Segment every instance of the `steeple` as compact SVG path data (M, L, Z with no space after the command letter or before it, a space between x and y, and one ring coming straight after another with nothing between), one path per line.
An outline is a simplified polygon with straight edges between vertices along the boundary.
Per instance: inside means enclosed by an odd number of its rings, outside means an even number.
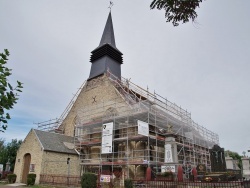
M121 65L123 62L122 53L116 48L114 32L112 20L111 12L110 12L105 26L101 40L99 45L96 49L91 52L92 54L90 60L92 64L90 74L88 80L92 79L104 74L108 70L113 74L120 79L121 77Z
M116 48L115 41L113 26L112 20L111 11L110 11L105 27L103 33L99 46L99 47L105 44L109 44L113 47Z

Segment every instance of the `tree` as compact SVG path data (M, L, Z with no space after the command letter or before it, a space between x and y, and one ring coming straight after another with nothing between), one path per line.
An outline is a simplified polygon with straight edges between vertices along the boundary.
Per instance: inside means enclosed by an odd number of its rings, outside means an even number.
M160 10L163 9L165 10L165 16L167 19L166 23L167 22L173 22L171 23L175 26L178 26L180 22L185 23L190 21L188 20L192 20L194 22L197 17L196 9L203 0L153 0L150 6L151 9L155 9L156 8Z
M0 164L3 164L4 166L4 170L5 168L5 166L9 159L10 165L10 171L13 171L14 169L15 162L17 151L19 148L22 142L22 140L12 139L12 141L6 145L3 144L2 148L1 146L0 155Z
M0 138L0 152L4 147L4 139Z
M8 124L8 120L12 117L10 117L9 113L5 112L13 108L15 103L17 103L18 97L18 93L22 92L21 89L23 87L21 82L17 81L17 86L13 87L9 82L8 77L12 74L10 69L7 67L6 66L9 54L9 52L6 48L4 51L4 53L0 53L0 132L4 132L5 129L6 131Z
M237 160L237 164L240 169L242 169L242 158L241 160L242 156L241 156L236 152L232 152L234 151L227 150L226 153L227 153L229 157L231 157L235 160Z

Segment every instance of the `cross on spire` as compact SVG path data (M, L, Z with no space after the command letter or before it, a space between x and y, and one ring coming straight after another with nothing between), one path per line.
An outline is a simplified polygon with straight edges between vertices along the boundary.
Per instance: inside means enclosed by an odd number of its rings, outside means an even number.
M111 0L108 8L110 9L111 12L112 7L114 4Z

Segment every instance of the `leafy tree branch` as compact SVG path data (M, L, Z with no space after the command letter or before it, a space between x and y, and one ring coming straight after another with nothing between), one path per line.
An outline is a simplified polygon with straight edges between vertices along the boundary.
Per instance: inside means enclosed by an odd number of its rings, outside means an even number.
M172 22L172 23L174 26L178 26L180 22L185 23L190 21L190 20L194 22L197 17L196 9L199 7L200 3L202 3L203 0L153 0L150 6L151 9L155 9L155 8L160 10L163 9L165 10L165 17L167 18L166 22Z
M12 119L11 118L9 113L7 112L14 107L14 104L16 104L18 99L18 93L22 92L23 84L21 82L17 81L17 85L14 87L10 84L8 79L11 74L12 74L11 71L13 71L6 66L8 60L8 56L10 55L9 51L6 49L5 48L4 53L0 53L0 132L4 132L7 128L8 124L8 120Z

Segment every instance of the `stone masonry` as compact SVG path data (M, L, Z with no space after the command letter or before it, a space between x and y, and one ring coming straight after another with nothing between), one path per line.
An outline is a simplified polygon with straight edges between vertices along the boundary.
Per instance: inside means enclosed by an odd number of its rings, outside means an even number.
M24 155L29 153L30 155L31 153L31 160L30 164L35 164L35 171L31 173L35 173L37 175L36 182L37 183L39 182L40 174L42 166L41 167L43 153L43 149L36 136L34 131L31 130L21 145L18 151L17 152L16 162L15 165L14 172L17 176L16 182L21 182L22 178L22 171L24 164Z
M125 101L123 99L120 93L119 93L111 82L106 75L103 75L103 76L93 79L87 82L86 83L75 102L68 114L59 128L59 129L63 129L64 134L70 136L74 136L74 132L75 126L77 119L77 113L81 111L85 107L90 107L101 106L102 103L105 103L116 100L116 104L120 104L120 106L116 106L116 110L117 110L119 114L119 111L124 111ZM101 119L104 114L104 112L109 109L108 108L106 109L95 109L95 112L93 117L89 116L83 117L83 120L86 120L86 118L94 120L99 117ZM122 108L120 107L123 106Z

